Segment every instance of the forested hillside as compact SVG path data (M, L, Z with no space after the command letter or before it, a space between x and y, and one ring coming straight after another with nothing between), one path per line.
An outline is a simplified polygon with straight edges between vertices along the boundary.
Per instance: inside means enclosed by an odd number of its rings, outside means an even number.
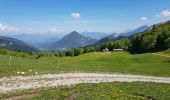
M152 51L156 51L165 50L169 48L170 48L170 21L167 22L162 24L161 24L158 26L154 25L152 29L139 34L132 37L132 44L133 44L132 46L133 50L140 52Z

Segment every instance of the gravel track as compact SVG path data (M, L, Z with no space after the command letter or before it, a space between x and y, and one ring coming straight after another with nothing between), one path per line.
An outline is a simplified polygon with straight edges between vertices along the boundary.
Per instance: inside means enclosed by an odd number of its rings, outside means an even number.
M130 75L118 74L100 73L64 73L62 74L49 74L30 76L16 76L0 78L0 93L4 93L13 92L17 90L32 89L40 88L45 87L55 87L63 85L68 85L84 83L92 83L109 82L137 82L135 81L144 82L150 82L161 83L165 83L170 84L170 77L167 78L163 77L146 76L138 75Z
M154 55L156 55L166 57L170 58L170 56L161 54L155 53L151 53Z

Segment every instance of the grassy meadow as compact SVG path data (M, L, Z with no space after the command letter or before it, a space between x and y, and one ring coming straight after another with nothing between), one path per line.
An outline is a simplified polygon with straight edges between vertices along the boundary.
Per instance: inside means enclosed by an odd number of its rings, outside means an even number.
M82 84L67 86L63 86L56 88L44 88L33 90L25 90L14 92L16 93L4 94L0 95L0 97L1 99L6 98L14 99L15 98L20 97L21 100L46 100L53 100L51 99L60 100L169 100L170 98L170 85L168 84L147 83L140 82L128 83L124 82L126 83L113 82L115 83L109 83L89 84Z
M27 75L31 75L36 72L40 73L38 74L51 73L72 72L107 72L114 73L133 74L148 75L169 77L170 75L170 58L151 54L150 53L142 54L135 54L133 55L126 52L121 52L107 53L97 52L95 53L91 53L85 54L75 57L42 57L39 59L24 58L18 57L12 57L11 64L11 66L8 66L9 56L5 55L0 55L0 77L8 76L17 75L16 73L19 71L24 71Z
M11 76L17 76L17 71L24 71L26 75L31 75L36 72L40 74L51 73L74 72L105 72L114 73L133 74L146 75L159 76L170 77L170 58L149 53L141 54L130 54L127 52L117 52L109 53L96 52L81 55L76 57L41 57L40 59L26 58L16 57L12 57L11 66L8 66L9 56L5 55L0 55L0 77ZM67 86L63 86L55 88L40 88L32 90L19 90L15 92L3 94L0 94L0 99L8 98L12 99L19 98L22 100L47 100L51 99L64 100L71 100L75 99L82 100L115 100L113 99L120 100L170 100L170 85L168 84L149 83L137 82L130 83L122 82L124 83L116 82L111 83L87 84L82 84ZM166 54L165 52L161 54Z

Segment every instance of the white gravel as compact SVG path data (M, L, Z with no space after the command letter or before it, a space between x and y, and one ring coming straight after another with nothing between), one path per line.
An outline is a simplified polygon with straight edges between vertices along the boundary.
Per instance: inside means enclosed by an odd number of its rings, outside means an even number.
M166 57L170 58L170 56L161 54L155 53L151 53L154 55L156 55Z
M67 85L83 83L92 83L109 82L134 82L138 81L143 82L150 82L161 83L165 83L170 84L170 77L167 78L163 77L146 76L136 75L130 75L118 74L100 73L66 73L62 74L50 74L31 76L16 76L0 78L0 93L2 93L13 92L17 90L32 89L44 87L55 87L63 85Z

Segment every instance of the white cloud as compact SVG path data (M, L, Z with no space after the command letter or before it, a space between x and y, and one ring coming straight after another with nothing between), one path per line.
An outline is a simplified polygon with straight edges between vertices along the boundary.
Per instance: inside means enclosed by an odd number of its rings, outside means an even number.
M75 19L80 19L81 15L78 13L71 13L72 18Z
M0 23L0 31L5 32L13 32L18 31L18 28L7 25L6 25L2 23Z
M50 29L50 32L56 32L58 30L54 27Z
M61 30L55 27L54 27L49 30L49 31L53 33L60 32L61 32Z
M166 17L170 17L170 10L168 9L164 10L159 14L162 16Z
M146 17L141 17L141 20L144 21L148 20L148 18Z

